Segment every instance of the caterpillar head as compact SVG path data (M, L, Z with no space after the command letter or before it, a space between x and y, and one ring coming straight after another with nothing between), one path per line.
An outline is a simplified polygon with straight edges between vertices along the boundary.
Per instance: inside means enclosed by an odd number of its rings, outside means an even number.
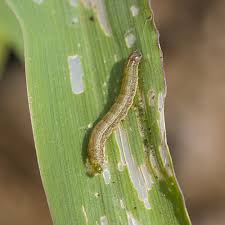
M95 161L91 161L91 163L88 158L86 164L87 169L87 173L91 176L95 176L101 174L103 172L103 168L100 164Z

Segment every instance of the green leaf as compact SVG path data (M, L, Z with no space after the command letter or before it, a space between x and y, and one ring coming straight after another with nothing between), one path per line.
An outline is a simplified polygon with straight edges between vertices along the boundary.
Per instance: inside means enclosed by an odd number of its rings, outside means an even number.
M29 102L34 136L40 170L50 209L55 225L99 224L103 225L134 224L159 225L190 224L182 196L175 177L166 141L166 134L164 122L164 110L165 84L157 33L154 23L153 16L147 1L127 0L120 1L102 0L63 1L57 0L35 0L31 1L7 0L10 7L15 13L20 23L22 29L25 49L25 60ZM141 50L143 57L139 71L139 88L132 108L126 118L111 136L107 142L106 149L107 168L102 176L89 177L86 173L85 161L87 154L87 145L92 125L97 123L109 109L118 93L125 63L129 54L135 50Z

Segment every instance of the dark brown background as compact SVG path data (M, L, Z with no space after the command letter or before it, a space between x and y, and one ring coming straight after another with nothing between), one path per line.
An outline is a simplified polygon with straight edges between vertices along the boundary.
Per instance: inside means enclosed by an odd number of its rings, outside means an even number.
M224 142L225 122L225 30L224 22L225 18L225 0L218 1L198 0L154 0L152 3L158 28L161 34L160 40L164 54L164 65L167 79L168 91L165 110L168 139L178 179L184 193L187 205L193 224L200 225L225 225L225 166L224 162L225 156ZM1 104L0 117L0 190L1 201L0 208L0 225L52 225L37 166L29 115L26 94L24 67L11 57L5 71L4 78L0 83L0 100Z

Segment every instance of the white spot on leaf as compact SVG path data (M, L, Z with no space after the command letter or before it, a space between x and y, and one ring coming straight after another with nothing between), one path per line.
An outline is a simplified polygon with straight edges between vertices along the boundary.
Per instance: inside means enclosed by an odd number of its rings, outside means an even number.
M131 150L128 139L127 133L120 127L116 130L116 140L118 144L118 146L120 150L121 155L124 155L125 162L127 166L130 178L138 194L139 199L143 202L146 208L150 210L151 206L148 199L148 188L146 184L140 168L139 169L132 155Z
M125 35L125 41L128 48L131 48L134 44L136 41L136 36L131 32L127 32Z
M148 170L147 166L144 164L140 166L141 172L143 176L147 190L151 190L152 186L154 183L151 175Z
M140 225L139 221L138 223L137 221L130 212L127 212L128 225Z
M133 5L130 7L130 8L132 15L133 17L134 15L134 17L138 15L140 10L139 9L137 6Z
M76 56L68 56L68 61L70 73L70 77L72 89L73 93L77 94L81 94L84 90L83 75L83 69L80 58L78 55L74 55Z
M103 171L103 177L106 184L109 184L110 183L111 177L110 172L108 168L105 168Z
M95 196L97 199L100 195L101 194L97 192L93 194L95 195Z
M86 224L88 224L88 219L86 211L83 205L82 206L82 210L85 220Z
M125 204L123 200L121 198L120 201L120 205L122 209L125 209Z
M117 143L119 148L120 154L120 162L118 164L118 169L119 171L123 171L125 166L126 166L126 164L123 148L124 148L123 145L120 135L119 129L115 131L115 135Z
M94 123L89 123L87 127L90 129L91 127L92 129L93 124Z
M159 147L159 150L161 158L163 162L163 164L166 170L168 175L171 176L173 175L172 169L170 161L170 158L167 145L166 131L165 124L164 108L164 104L165 94L161 93L160 93L158 97L158 102L159 120L159 125L161 137L161 143Z
M71 6L76 7L78 3L78 0L70 0L70 2Z
M100 219L100 221L101 225L109 225L108 220L106 216L102 216Z
M124 169L125 165L121 162L119 162L118 165L118 169L121 173Z
M73 17L72 20L72 24L78 24L79 20L79 18L77 17Z
M112 32L111 27L108 20L107 11L105 5L105 1L103 0L82 0L82 2L86 7L91 8L95 11L96 14L100 25L103 30L107 36L112 36Z

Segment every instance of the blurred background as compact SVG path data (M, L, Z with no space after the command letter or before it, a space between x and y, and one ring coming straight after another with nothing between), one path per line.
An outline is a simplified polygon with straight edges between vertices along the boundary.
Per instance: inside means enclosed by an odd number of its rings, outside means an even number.
M225 0L212 1L206 0L152 0L152 6L154 10L156 23L161 35L160 40L164 56L164 66L166 74L168 90L165 109L168 140L178 180L183 191L190 216L194 225L225 225L225 154L223 141L225 130L225 33L224 25L225 17ZM4 76L0 83L0 100L1 104L0 117L0 190L1 201L0 208L0 225L52 225L37 165L27 101L24 66L12 53L4 70Z

